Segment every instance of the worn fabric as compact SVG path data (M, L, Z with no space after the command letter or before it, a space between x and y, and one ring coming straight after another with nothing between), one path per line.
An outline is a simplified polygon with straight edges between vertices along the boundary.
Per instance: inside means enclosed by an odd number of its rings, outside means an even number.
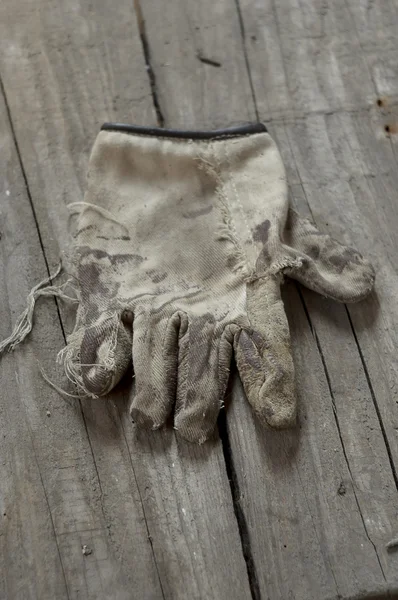
M85 201L73 207L77 220L74 241L74 273L81 292L75 329L61 357L68 375L83 392L97 397L111 391L133 361L137 389L130 412L136 424L155 429L164 423L174 408L174 425L182 437L200 443L208 439L214 428L227 383L233 351L247 397L261 423L276 428L291 427L296 420L296 401L288 325L280 295L280 284L285 274L319 293L345 303L362 299L372 288L375 276L371 265L355 250L339 244L289 208L285 171L277 147L267 132L195 140L101 130L92 151Z

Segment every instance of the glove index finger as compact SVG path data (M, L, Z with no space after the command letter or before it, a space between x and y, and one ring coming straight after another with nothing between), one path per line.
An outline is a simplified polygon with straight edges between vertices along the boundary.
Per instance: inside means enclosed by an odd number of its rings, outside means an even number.
M234 343L236 362L246 395L254 411L263 423L271 427L279 429L286 428L294 425L296 414L296 401L294 387L294 369L290 349L285 344L268 341L257 331L250 332L242 330L237 335Z
M280 286L278 278L270 278L266 280L258 280L249 284L247 300L249 325L240 329L234 336L234 349L236 361L239 372L246 395L256 414L262 422L271 427L280 429L289 427L294 425L296 418L296 400L294 374L294 368L290 345L290 334L282 300L280 296Z

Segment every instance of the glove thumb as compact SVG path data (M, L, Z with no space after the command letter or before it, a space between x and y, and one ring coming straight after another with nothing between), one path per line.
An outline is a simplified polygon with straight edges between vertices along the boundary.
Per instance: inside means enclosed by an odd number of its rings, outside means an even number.
M340 302L354 302L362 299L369 294L374 285L375 273L372 266L359 252L352 248L341 244L326 234L322 233L308 220L300 217L294 210L290 209L289 212L284 236L285 248L289 254L293 253L299 265L283 269L285 274L301 283L310 289Z

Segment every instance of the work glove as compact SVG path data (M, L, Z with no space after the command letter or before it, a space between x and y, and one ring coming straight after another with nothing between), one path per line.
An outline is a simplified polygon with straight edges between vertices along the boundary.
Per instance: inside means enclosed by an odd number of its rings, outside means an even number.
M202 443L212 434L222 402L228 379L233 352L248 401L262 424L279 429L295 425L296 401L289 329L279 290L284 276L289 276L316 292L341 302L359 301L372 290L375 272L356 250L339 244L289 207L286 176L278 149L262 123L217 132L182 132L105 124L95 143L90 160L87 191L84 202L71 205L75 223L73 259L74 275L80 291L75 329L61 355L67 374L82 393L97 397L108 393L125 373L132 359L136 384L130 411L135 424L154 429L165 423L174 408L174 427L187 440Z

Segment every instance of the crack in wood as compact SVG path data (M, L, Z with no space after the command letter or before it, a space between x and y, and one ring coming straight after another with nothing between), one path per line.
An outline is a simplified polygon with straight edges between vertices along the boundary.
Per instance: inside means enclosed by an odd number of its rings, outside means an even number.
M257 122L259 119L259 114L254 87L249 59L247 50L246 45L246 38L243 18L241 9L240 4L240 0L234 0L236 8L239 24L241 36L242 46L246 69L248 77L250 89L256 117Z
M369 389L375 409L381 431L387 452L389 462L396 487L398 491L398 475L393 460L390 446L384 424L381 415L376 396L370 377L364 356L358 340L350 314L347 306L345 306L351 329L359 355Z
M21 154L13 124L10 108L4 86L2 78L0 73L0 92L4 100L7 118L19 165L22 175L36 228L40 245L48 274L50 275L50 269L44 251L43 241L40 232L37 217L34 208L29 188L27 177L22 160ZM33 440L30 424L28 419L26 419L28 429L31 436L33 452L46 504L48 508L49 516L62 572L64 581L67 598L70 598L64 563L63 562L60 548L47 492L44 482L39 462ZM55 301L57 309L58 310L58 306ZM59 310L58 315L60 320Z
M0 92L4 99L6 113L11 133L23 179L26 192L35 225L40 246L46 269L50 277L50 267L47 258L36 212L31 193L27 176L13 123L11 112L3 82L0 73ZM54 521L52 515L50 504L47 492L34 445L32 435L32 445L45 498L48 508L56 545L65 582L67 598L70 597L67 580L60 547ZM100 491L100 503L103 516L106 523L106 517L102 501L103 493L101 483L90 436L88 431L87 420L84 413L81 400L79 400L79 406L93 462L94 469L96 474ZM66 334L61 315L57 299L53 298L56 308L62 336L66 345ZM30 431L30 425L27 419L27 423Z
M137 21L143 52L145 63L150 85L153 104L156 113L157 121L159 127L164 127L165 123L165 119L163 114L158 96L158 93L155 73L151 63L150 49L146 32L145 22L140 4L140 0L134 0L134 5Z
M164 600L166 600L166 596L163 587L159 569L153 544L153 539L150 530L147 517L145 510L144 499L142 495L137 476L135 470L130 448L127 440L123 422L121 422L121 429L126 446L128 455L128 459L131 466L132 471L136 486L137 492L139 497L146 530L147 534L147 538L150 545L154 563L159 583L161 593Z
M239 531L244 559L245 560L251 593L253 600L261 600L260 588L256 568L256 564L251 549L249 529L246 520L245 513L240 503L241 496L232 453L226 422L226 412L224 407L220 413L218 420L218 428L222 446L227 474L229 481L234 511Z

